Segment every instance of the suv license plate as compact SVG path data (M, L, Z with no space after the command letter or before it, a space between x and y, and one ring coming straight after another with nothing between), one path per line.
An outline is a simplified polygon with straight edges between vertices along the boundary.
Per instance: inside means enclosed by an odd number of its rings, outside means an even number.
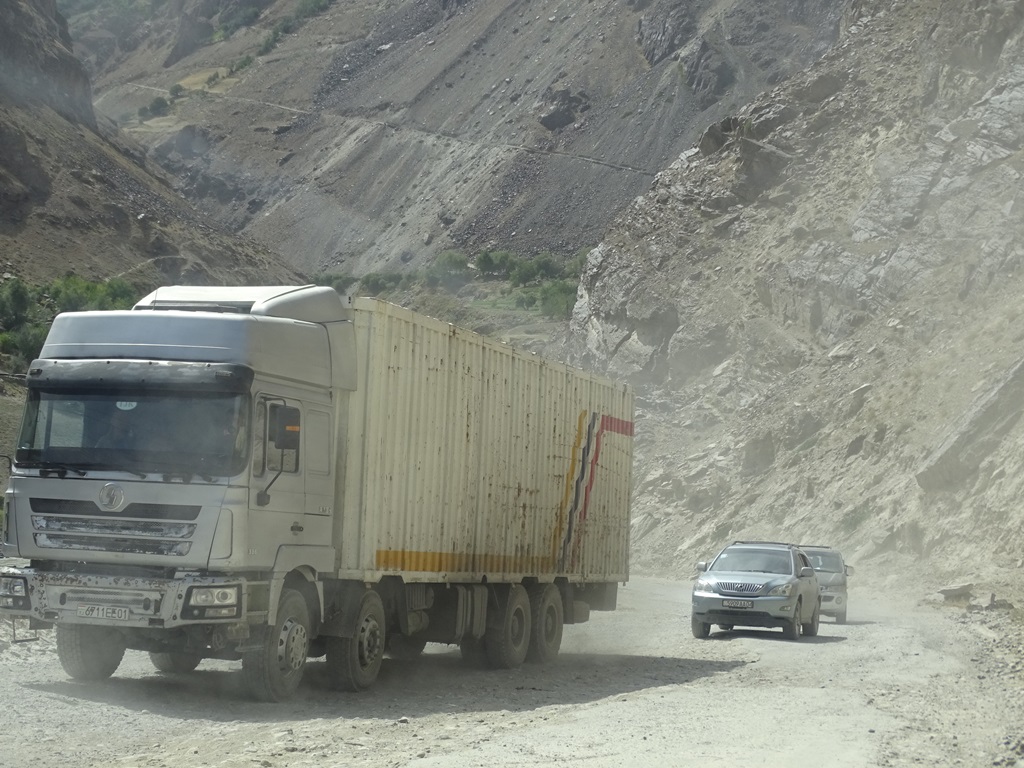
M79 605L77 609L77 615L80 617L122 621L128 621L130 618L130 611L127 607L115 606L91 605Z
M724 599L722 602L724 608L738 608L747 609L752 608L752 601L746 600L736 600Z

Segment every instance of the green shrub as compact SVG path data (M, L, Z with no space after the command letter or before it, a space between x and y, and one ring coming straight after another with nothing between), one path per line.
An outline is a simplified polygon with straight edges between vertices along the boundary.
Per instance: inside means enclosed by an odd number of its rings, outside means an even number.
M359 282L359 279L349 274L322 273L314 278L314 284L332 287L340 295L348 295L350 287Z
M169 91L169 95L173 98L178 98L185 92L185 88L179 83L176 83L170 87Z
M168 100L161 96L156 96L151 102L149 106L149 113L153 116L163 116L168 114L170 106Z
M388 272L386 273L369 273L360 279L360 288L369 295L377 296L386 291L391 290L399 286L404 276L400 273L394 272Z
M555 319L568 319L571 315L576 300L577 288L574 282L566 280L552 280L542 284L539 291L541 312L546 316Z

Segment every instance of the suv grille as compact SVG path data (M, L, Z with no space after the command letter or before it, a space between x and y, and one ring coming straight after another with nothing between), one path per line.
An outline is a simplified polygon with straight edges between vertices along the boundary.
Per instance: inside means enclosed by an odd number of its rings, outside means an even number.
M751 594L760 592L764 585L761 583L735 582L719 582L718 587L721 592L727 592L743 594Z

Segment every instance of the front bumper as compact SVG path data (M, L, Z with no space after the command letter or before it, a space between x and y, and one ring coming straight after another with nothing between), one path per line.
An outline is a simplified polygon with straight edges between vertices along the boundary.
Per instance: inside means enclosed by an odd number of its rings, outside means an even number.
M846 611L848 600L846 593L821 592L821 600L820 614L834 617Z
M797 599L795 595L789 596L734 597L724 596L714 593L694 593L692 599L692 619L710 624L772 628L784 628L792 623L796 608ZM749 603L749 608L734 607L737 601Z
M26 596L18 599L0 600L0 616L27 617L38 625L69 624L88 624L126 628L172 628L192 625L234 623L245 621L248 589L244 579L236 577L205 577L192 575L171 579L85 574L44 571L32 568L0 568L0 576L24 579L27 584ZM237 610L232 615L210 616L202 607L190 605L189 598L195 588L238 588Z

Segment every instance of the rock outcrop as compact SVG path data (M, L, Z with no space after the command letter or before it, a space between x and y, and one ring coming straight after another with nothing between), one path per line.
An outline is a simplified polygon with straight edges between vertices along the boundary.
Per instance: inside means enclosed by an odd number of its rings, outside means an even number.
M58 12L55 0L6 0L0 7L0 98L15 105L28 103L45 104L66 118L92 127L96 126L90 82L84 68L74 55L66 21Z

